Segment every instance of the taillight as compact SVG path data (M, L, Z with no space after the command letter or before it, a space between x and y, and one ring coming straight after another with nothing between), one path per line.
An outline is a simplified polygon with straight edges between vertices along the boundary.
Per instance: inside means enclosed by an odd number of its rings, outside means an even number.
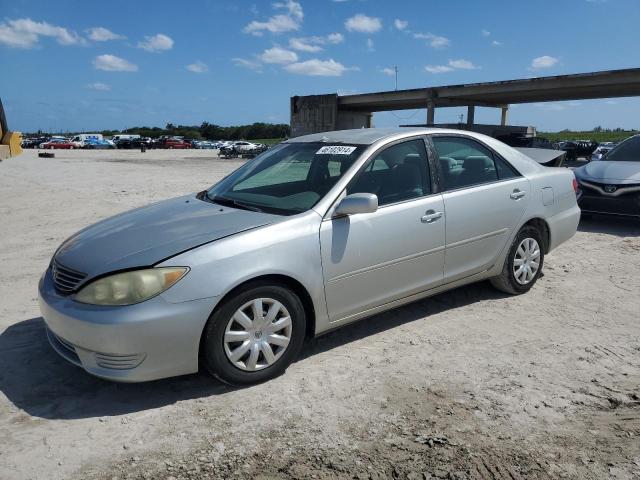
M577 196L579 189L578 183L577 181L575 177L574 176L572 183L574 191L576 194Z

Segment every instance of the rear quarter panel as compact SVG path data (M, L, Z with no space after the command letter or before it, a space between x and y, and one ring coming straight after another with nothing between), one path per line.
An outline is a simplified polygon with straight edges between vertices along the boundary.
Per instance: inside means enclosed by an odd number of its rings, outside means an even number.
M571 170L561 167L546 167L540 172L530 176L532 192L536 201L531 203L533 208L527 217L532 218L542 218L547 222L550 232L549 252L562 243L568 240L576 233L580 217L580 210L577 204L575 192L573 186L574 175Z

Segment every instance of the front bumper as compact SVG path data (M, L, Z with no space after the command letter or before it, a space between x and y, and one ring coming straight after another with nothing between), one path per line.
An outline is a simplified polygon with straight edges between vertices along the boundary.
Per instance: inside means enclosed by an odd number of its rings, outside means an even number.
M640 217L640 188L636 185L616 185L592 182L579 181L581 193L578 199L578 203L582 211L586 213L591 213L632 217ZM604 188L612 186L616 189L612 193L607 193Z
M96 376L111 380L126 382L135 382L152 380L196 372L198 368L198 359L200 339L205 324L217 301L216 297L178 303L170 303L160 295L142 303L130 306L108 307L82 304L74 301L71 297L59 295L54 288L50 270L46 271L39 283L39 302L41 312L46 324L49 343L61 356Z

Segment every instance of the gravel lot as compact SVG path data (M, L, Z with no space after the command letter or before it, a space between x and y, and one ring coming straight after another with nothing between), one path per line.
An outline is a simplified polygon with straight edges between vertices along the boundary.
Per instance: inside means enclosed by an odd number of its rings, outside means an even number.
M231 389L201 374L143 384L123 385L98 380L60 359L47 345L36 299L37 282L56 247L73 232L104 217L157 200L203 189L240 165L240 161L219 159L212 151L57 151L55 159L40 159L33 150L0 164L0 363L0 478L350 478L640 478L640 223L597 219L583 222L577 235L546 258L545 275L528 295L507 298L482 282L376 316L308 343L303 356L279 379L246 389Z

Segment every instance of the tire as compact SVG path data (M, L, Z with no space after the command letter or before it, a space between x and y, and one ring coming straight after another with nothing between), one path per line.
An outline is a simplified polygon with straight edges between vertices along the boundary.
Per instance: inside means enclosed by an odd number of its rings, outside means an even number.
M533 226L526 225L519 231L510 248L500 275L491 279L492 285L497 289L508 294L515 295L525 293L531 289L541 274L544 262L544 253L543 242L539 231ZM534 267L536 258L538 266L531 278L527 278L529 275L526 270L517 277L514 267L514 263L521 259L522 253L526 252L527 244L523 243L528 241L528 245L532 245L530 240L534 241L537 247L537 257L531 255L533 263L523 261L522 264L529 264L531 271ZM519 249L523 246L522 250Z
M306 326L305 310L299 297L289 289L280 285L257 282L245 286L215 310L209 319L203 334L203 361L208 371L219 380L234 386L244 386L263 382L281 375L299 354L304 342ZM255 317L253 303L255 299L260 299L263 311L268 313L272 306L275 311L277 303L284 308L276 313L275 319L271 322L265 317L266 324L256 327L251 317ZM249 317L252 327L246 328L236 321L237 313L242 310ZM266 339L274 339L281 343L284 338L290 339L285 347L271 343ZM228 340L228 333L248 336L232 342ZM272 330L281 324L286 325L286 316L290 319L290 329ZM271 359L267 357L265 343L269 343L268 349ZM233 353L244 352L232 360ZM253 369L251 358L254 354Z

